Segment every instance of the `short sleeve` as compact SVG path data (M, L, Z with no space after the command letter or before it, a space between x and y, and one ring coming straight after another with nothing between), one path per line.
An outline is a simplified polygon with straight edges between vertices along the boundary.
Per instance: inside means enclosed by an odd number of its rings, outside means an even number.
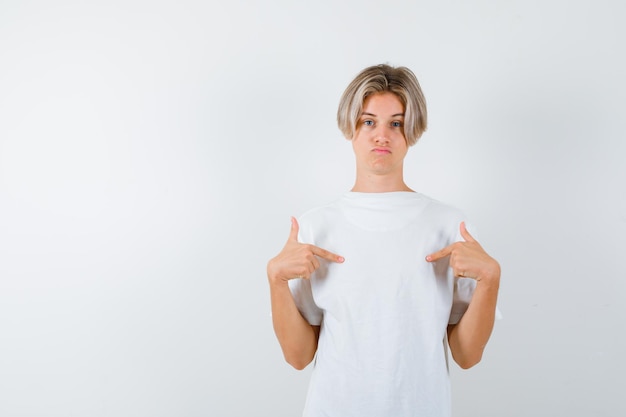
M320 325L322 321L323 313L321 309L315 304L313 297L310 280L301 278L297 278L288 281L289 287L297 307L303 317L312 325Z
M469 278L455 278L453 298L452 308L449 320L449 324L457 324L467 309L471 301L476 284L476 280Z

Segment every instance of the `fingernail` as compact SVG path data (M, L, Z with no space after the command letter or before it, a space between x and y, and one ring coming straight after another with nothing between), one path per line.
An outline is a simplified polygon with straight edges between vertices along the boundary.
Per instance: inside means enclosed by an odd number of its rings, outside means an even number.
M340 263L344 262L345 259L342 257L340 256L337 258L338 262L342 262Z
M426 261L430 262L432 258L431 256L426 256Z

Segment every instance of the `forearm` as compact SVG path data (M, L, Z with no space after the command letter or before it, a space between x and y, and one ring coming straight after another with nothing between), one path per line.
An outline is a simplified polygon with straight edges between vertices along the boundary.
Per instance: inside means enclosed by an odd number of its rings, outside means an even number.
M458 324L450 326L448 332L448 339L452 355L454 359L462 368L466 369L472 367L480 361L485 347L490 337L494 325L499 283L499 273L497 278L489 281L478 281L470 305Z
M289 289L287 281L282 281L278 279L273 279L270 275L269 279L271 302L273 327L284 355L286 361L297 369L302 369L308 365L313 359L317 349L318 330L308 323L299 312Z

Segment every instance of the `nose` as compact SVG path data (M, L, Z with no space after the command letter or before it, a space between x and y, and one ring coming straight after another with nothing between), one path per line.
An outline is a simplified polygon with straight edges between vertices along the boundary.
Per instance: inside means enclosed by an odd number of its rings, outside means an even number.
M376 143L379 144L386 144L390 142L390 134L389 129L385 126L380 126L376 129L374 138Z

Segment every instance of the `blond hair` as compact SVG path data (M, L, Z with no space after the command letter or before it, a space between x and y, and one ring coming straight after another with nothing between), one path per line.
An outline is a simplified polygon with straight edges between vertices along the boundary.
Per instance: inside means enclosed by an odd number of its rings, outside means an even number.
M385 64L381 64L366 68L360 72L345 90L340 100L337 115L338 127L347 139L351 140L356 132L357 121L361 115L364 101L369 96L376 93L391 92L399 98L404 108L404 135L408 146L414 145L427 128L427 113L426 102L417 78L411 70L405 67L395 67Z

